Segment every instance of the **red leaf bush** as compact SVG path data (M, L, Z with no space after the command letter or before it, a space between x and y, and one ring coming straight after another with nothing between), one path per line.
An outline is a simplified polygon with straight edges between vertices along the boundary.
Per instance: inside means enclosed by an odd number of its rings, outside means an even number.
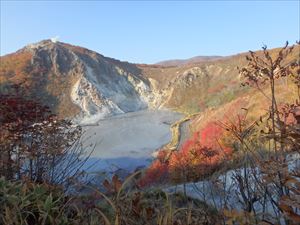
M217 124L213 122L206 125L201 131L195 132L193 136L183 144L180 150L169 153L165 150L161 150L156 160L150 165L140 183L142 186L169 181L177 183L198 180L213 173L221 165L224 160L229 158L232 153L231 148L224 146L223 141L225 130Z

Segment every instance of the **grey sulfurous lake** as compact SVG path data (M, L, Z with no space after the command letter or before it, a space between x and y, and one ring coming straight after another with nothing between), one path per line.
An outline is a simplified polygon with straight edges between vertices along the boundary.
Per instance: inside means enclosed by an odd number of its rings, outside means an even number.
M99 121L93 125L85 126L84 129L85 133L83 137L87 139L84 143L85 146L96 145L86 166L87 169L92 163L94 166L88 169L91 171L120 169L133 170L138 167L146 166L151 161L153 152L170 141L172 137L171 136L170 125L184 116L182 114L168 110L141 110L143 111L132 112L118 115L108 118Z

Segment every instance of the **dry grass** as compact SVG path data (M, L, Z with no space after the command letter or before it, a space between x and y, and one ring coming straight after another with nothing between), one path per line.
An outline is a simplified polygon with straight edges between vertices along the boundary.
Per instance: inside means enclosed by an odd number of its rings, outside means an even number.
M170 195L160 190L140 190L133 188L134 179L137 173L127 178L118 188L115 192L103 193L91 186L85 186L90 192L85 195L65 195L62 190L58 187L45 184L38 184L23 182L10 182L0 179L1 212L0 217L0 223L5 225L12 224L33 224L50 225L57 224L82 224L129 225L184 225L217 224L220 218L217 211L200 201L185 197L181 194Z

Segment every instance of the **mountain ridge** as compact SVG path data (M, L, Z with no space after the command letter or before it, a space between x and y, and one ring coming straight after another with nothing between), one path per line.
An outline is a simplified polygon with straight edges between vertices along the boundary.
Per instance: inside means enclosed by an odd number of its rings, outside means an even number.
M155 65L170 66L180 66L189 64L193 64L201 62L215 61L216 60L226 58L223 56L196 56L186 59L173 59L160 61L154 64L157 64Z
M10 55L1 57L1 72L0 77L2 81L16 82L19 80L30 80L28 87L33 90L37 90L44 86L42 93L46 93L55 98L56 102L45 99L43 100L58 109L64 106L65 102L70 109L69 116L75 116L83 118L92 117L97 117L97 119L120 113L139 110L148 107L148 84L146 80L139 75L139 69L132 64L109 58L87 49L59 42L54 43L50 40L45 40L37 43L28 45L15 53ZM10 57L21 58L26 56L28 59L24 64L20 71L15 71L14 65L9 65ZM64 113L67 109L63 110L55 110L63 117L65 117ZM41 90L37 91L41 93Z
M173 66L150 64L136 64L107 57L89 49L60 42L53 42L47 39L37 43L28 45L12 54L1 56L0 77L1 86L11 83L22 83L34 98L38 98L43 102L51 107L53 111L63 118L75 118L79 121L93 121L114 115L148 108L153 109L166 108L188 114L205 111L211 108L217 108L239 98L240 96L249 94L249 89L240 86L241 79L236 68L246 65L245 57L248 53L242 53L227 57L215 58L197 62ZM291 60L299 59L299 47L297 45ZM278 49L272 49L271 54L277 54Z

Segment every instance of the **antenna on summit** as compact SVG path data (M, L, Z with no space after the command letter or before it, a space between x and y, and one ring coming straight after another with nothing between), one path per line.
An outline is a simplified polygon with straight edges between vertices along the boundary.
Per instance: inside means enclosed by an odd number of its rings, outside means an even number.
M50 39L53 43L56 43L58 41L59 37L60 36L56 36Z

